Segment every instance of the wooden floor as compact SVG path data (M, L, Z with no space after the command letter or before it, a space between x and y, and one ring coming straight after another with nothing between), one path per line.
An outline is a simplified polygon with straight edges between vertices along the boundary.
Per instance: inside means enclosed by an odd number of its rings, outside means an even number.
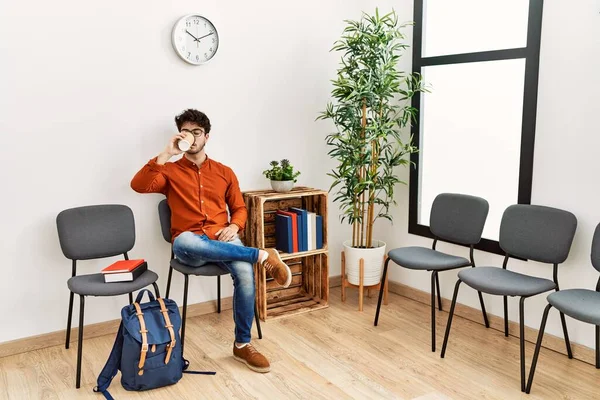
M327 309L263 323L264 340L254 340L256 347L270 358L273 370L267 374L254 373L231 357L233 324L230 311L189 319L187 327L186 355L193 369L218 371L215 376L187 375L176 385L147 392L127 392L121 387L118 374L110 389L116 399L347 399L411 399L430 400L453 399L600 399L600 371L589 365L547 350L542 350L531 396L520 393L519 377L519 343L517 338L506 338L499 332L458 317L454 321L446 359L439 359L443 330L448 315L444 311L438 321L438 353L430 351L429 306L390 293L389 305L383 307L379 327L372 326L376 298L365 298L364 313L357 312L357 291L349 289L347 303L341 303L339 287L331 290L331 306ZM110 350L115 337L105 336L84 341L82 381L82 389L75 389L76 346L66 351L63 347L54 347L0 359L0 399L62 399L87 398L97 400L102 397L91 390ZM527 343L527 369L530 361L534 345Z

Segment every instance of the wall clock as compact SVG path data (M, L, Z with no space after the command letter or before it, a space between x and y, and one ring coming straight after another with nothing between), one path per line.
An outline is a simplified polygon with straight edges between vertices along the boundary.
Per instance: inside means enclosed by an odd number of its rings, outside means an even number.
M185 61L193 65L199 65L204 64L213 58L217 51L219 44L219 39L217 31L211 21L201 15L191 14L181 18L175 23L172 33L172 43L175 50L179 57Z

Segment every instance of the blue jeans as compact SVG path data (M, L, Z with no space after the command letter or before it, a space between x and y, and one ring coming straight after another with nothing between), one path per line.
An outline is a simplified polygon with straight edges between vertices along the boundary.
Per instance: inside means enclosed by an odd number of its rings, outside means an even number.
M253 264L257 262L259 254L258 249L244 246L239 237L229 243L210 239L205 235L200 235L189 232L182 232L175 240L173 244L173 251L176 257L181 263L194 267L202 268L203 264L210 263L218 264L229 271L233 279L234 288L233 299L233 314L235 325L235 342L240 343L249 343L251 339L251 329L254 317L255 291Z

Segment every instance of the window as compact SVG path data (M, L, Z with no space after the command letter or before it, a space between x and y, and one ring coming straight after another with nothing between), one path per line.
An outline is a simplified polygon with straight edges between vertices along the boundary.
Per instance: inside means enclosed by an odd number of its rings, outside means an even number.
M416 0L414 15L413 71L423 74L423 78L431 87L431 93L418 93L413 98L413 106L419 110L419 121L413 127L414 141L420 151L410 156L416 167L411 169L410 184L409 233L430 237L429 218L432 203L436 195L443 192L465 193L482 197L489 202L490 208L481 243L475 247L487 251L503 254L498 244L499 227L503 211L513 203L530 204L537 97L539 56L543 0L505 0L501 1L461 0Z

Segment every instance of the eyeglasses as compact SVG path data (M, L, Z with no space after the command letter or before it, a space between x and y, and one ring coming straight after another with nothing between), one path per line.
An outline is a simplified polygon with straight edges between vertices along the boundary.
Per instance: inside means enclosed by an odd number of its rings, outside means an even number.
M181 132L187 133L191 133L193 136L198 137L202 136L206 132L202 129L197 129L191 130L185 129L181 129Z

